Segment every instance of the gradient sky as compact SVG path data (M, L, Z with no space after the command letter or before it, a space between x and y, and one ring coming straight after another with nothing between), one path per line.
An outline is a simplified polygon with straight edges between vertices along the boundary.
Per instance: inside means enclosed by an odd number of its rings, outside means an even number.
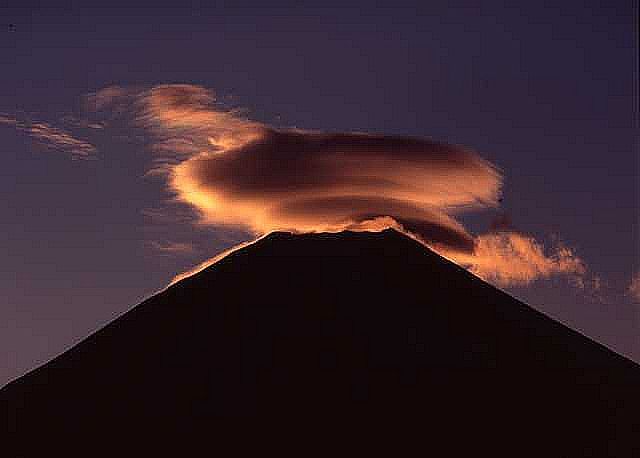
M0 6L0 150L2 161L0 232L0 385L51 358L163 286L175 275L252 236L247 230L195 225L188 207L168 204L164 180L144 174L150 169L149 136L116 120L105 129L87 125L86 96L111 86L134 88L180 83L210 88L226 106L242 108L250 119L265 125L332 132L364 132L381 135L422 137L467 146L498 167L504 178L502 208L459 216L467 229L475 234L485 233L497 216L506 215L514 228L548 245L561 241L587 265L589 286L579 289L562 277L541 279L526 286L506 288L511 294L640 363L639 309L629 289L640 255L638 224L640 191L637 132L637 6L632 2L532 2L515 5L511 2L374 2L351 3L324 1L321 8L286 2L217 2L218 8L185 1L174 6L93 8L86 2L53 7Z

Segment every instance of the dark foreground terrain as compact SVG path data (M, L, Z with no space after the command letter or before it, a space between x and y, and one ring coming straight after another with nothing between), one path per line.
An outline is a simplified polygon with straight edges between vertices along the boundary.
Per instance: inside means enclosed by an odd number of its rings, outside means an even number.
M155 295L55 359L0 390L3 434L15 450L4 456L99 456L213 456L254 449L267 456L290 452L302 457L322 449L327 454L360 456L384 450L395 456L401 448L412 454L457 455L461 447L481 456L492 454L579 457L640 456L633 448L639 433L639 366L489 285L394 230L380 232L301 235L275 233L232 254L207 269Z

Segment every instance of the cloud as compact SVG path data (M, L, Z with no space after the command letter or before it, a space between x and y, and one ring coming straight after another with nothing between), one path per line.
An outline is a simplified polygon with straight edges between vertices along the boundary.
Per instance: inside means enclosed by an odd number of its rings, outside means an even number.
M141 109L136 121L155 134L154 151L161 156L152 173L165 173L176 198L197 207L204 223L247 227L258 235L274 230L312 231L339 230L382 217L389 217L408 227L426 241L468 251L473 247L473 237L451 216L458 212L495 205L502 181L497 170L472 151L430 140L354 133L327 133L296 130L278 130L243 118L233 111L223 111L213 108L215 97L203 88L184 85L158 86L139 94L134 102ZM97 98L102 101L108 97L98 93ZM122 97L122 91L116 91L117 97Z
M149 207L141 210L141 213L146 220L151 223L168 224L185 224L192 223L195 217L192 212L180 209L165 207Z
M628 294L635 300L639 302L640 302L640 272L637 272L632 278L630 284L628 288Z
M44 122L37 122L22 120L6 115L0 115L0 124L11 126L22 132L27 134L48 148L70 154L73 159L85 159L91 157L97 150L95 146L84 140L75 137L65 130L55 127L48 123Z
M89 94L86 99L87 107L90 111L95 112L107 109L112 112L120 112L127 109L127 106L131 97L135 95L135 89L129 89L114 85L102 89L96 92Z
M185 255L194 253L195 251L193 244L189 243L178 242L168 241L150 241L148 243L151 248L157 251L167 255Z
M470 149L428 139L358 133L332 133L295 129L274 128L248 119L239 111L225 110L217 106L215 95L203 87L183 84L157 86L146 90L132 91L120 88L108 88L93 94L91 99L101 111L113 106L117 112L133 114L134 123L151 133L154 159L150 174L163 176L176 200L196 208L200 224L223 225L248 229L258 236L276 230L299 232L381 229L385 227L395 227L413 236L437 251L482 277L501 285L526 284L536 279L561 274L580 276L585 272L584 263L566 248L554 248L549 255L533 238L514 232L495 232L475 237L457 220L458 214L498 206L503 179L499 170Z
M469 254L443 251L443 254L457 263L467 267L471 272L492 283L502 286L518 286L527 285L536 280L546 278L555 275L568 275L575 286L585 288L585 283L583 277L587 271L584 262L574 254L572 250L563 246L553 247L548 254L542 245L531 237L516 232L497 232L478 236L473 253ZM599 282L596 278L596 289Z
M88 129L101 130L105 128L106 124L105 122L93 122L87 119L85 119L71 115L65 115L61 120L65 123L74 127Z
M5 115L0 115L0 124L2 124L14 126L18 126L20 123L18 120L12 117Z

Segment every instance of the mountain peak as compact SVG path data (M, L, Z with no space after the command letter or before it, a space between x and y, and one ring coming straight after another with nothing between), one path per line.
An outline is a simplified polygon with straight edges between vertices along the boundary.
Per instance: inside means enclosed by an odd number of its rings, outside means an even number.
M54 427L77 431L90 426L107 430L114 424L153 432L163 423L188 420L196 426L215 431L238 419L261 419L259 428L271 428L275 420L295 419L306 424L333 424L339 416L370 426L391 421L409 427L420 423L426 414L465 417L472 412L500 412L503 418L517 418L539 431L541 425L562 429L571 420L558 413L558 408L591 412L588 417L571 418L573 427L593 428L597 421L604 428L616 418L612 437L620 431L622 414L634 417L640 371L637 365L502 292L393 229L376 232L353 232L298 234L276 231L234 252L204 270L151 297L55 359L5 387L0 393L0 400L7 408L12 429L34 434ZM610 451L607 443L574 448L575 454ZM88 414L95 423L83 423Z

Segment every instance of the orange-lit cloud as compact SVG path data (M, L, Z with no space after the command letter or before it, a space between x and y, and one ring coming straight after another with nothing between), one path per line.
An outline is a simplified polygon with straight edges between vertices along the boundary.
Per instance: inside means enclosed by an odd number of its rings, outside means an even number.
M45 122L36 122L21 120L11 116L0 115L0 124L11 126L22 132L26 133L40 143L51 149L64 152L70 154L73 159L85 159L90 157L97 151L94 145L84 140L75 137L65 130L55 127Z
M447 257L486 279L500 285L526 284L536 279L558 274L582 275L585 270L583 262L566 248L556 248L548 255L534 239L514 232L493 233L475 237L456 219L460 213L497 206L502 184L501 174L494 166L469 149L428 139L355 133L331 133L294 129L277 129L245 118L238 112L217 108L214 94L202 87L189 85L161 85L140 92L111 87L93 94L91 99L101 111L115 105L117 111L134 113L136 123L152 133L155 156L151 173L164 176L176 199L195 208L202 224L244 227L258 236L278 229L299 232L382 229L392 227L405 231Z
M531 237L513 232L496 232L476 237L475 251L471 254L458 253L445 250L442 254L467 268L480 277L492 283L502 286L528 285L535 280L561 274L571 276L576 286L585 285L582 276L587 272L583 261L579 258L567 247L553 247L550 253L545 253L544 247Z
M472 152L462 148L424 139L370 135L357 133L333 134L295 130L278 130L240 117L234 112L213 109L214 96L203 88L185 85L157 86L135 98L140 110L137 121L151 130L157 139L153 148L163 159L153 164L156 173L166 173L171 187L178 199L194 206L201 212L202 222L245 227L259 235L274 230L313 231L336 231L355 226L366 228L368 222L383 217L391 218L401 225L406 225L424 240L466 251L473 250L473 237L451 216L461 211L495 205L501 186L500 175L491 165ZM96 96L103 105L112 92L100 93ZM122 97L122 91L115 91L115 97Z

